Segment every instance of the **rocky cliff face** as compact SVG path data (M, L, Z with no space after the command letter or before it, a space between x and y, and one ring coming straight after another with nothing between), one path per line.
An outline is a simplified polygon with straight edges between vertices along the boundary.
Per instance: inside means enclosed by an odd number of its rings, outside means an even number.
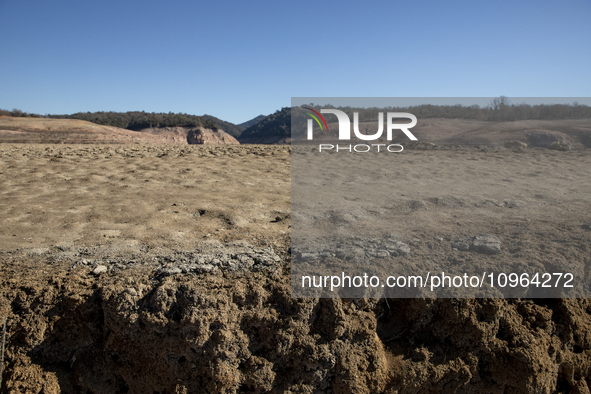
M167 143L182 144L220 145L236 145L240 143L231 135L220 129L210 129L198 127L194 128L182 127L162 127L158 128L141 129L141 132L156 135L167 140Z
M239 143L236 139L224 131L219 129L214 129L197 128L193 129L190 129L187 134L187 143L190 144L217 145L238 145Z

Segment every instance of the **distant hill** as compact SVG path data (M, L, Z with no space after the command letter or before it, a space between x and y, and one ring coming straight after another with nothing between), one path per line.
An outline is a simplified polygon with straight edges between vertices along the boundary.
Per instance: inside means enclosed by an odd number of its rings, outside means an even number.
M263 115L260 115L246 122L237 125L229 122L224 121L216 117L207 114L202 116L203 119L213 122L223 130L237 139L243 131L252 126L256 124L267 117Z
M240 134L245 129L239 126L241 125L236 125L232 123L224 121L214 116L205 114L201 118L205 120L213 123L227 133L237 139Z
M364 132L377 129L378 111L409 112L418 117L420 123L412 130L420 141L441 144L477 145L497 145L510 139L526 142L531 146L544 146L557 139L570 141L575 147L591 147L591 133L588 125L591 118L591 107L577 104L528 105L524 104L512 105L502 96L487 107L455 105L451 106L421 105L412 107L372 108L363 109L350 107L338 108L353 118L353 112L360 112L360 120ZM70 115L46 115L28 114L16 109L11 111L0 109L0 115L17 119L31 119L30 123L24 122L24 126L4 125L2 141L26 139L48 139L58 141L110 141L105 128L96 135L97 129L87 125L79 126L96 134L79 132L74 123L48 123L40 128L47 131L40 134L37 126L45 123L38 123L31 129L34 119L45 120L80 120L111 128L115 140L134 140L138 136L133 133L124 134L123 130L152 134L145 139L157 139L165 143L185 143L189 132L200 128L212 130L223 130L243 143L256 144L282 144L291 143L291 108L285 107L266 117L261 115L249 121L236 125L210 115L199 116L180 113L150 113L142 111L122 112L82 112ZM326 117L330 131L315 133L315 141L321 138L332 138L329 134L338 128L330 124L336 121L334 114ZM294 122L306 122L310 118L304 111L294 111ZM398 132L394 142L406 141L405 136ZM57 128L61 125L65 127L63 135Z
M531 146L545 146L548 142L556 139L569 141L575 147L591 147L591 136L589 127L591 116L591 107L577 104L535 105L531 106L526 104L510 105L504 100L499 100L496 105L488 107L471 106L467 107L458 105L450 106L423 105L411 107L387 108L389 112L412 112L420 121L413 131L420 141L442 144L477 145L500 145L509 140L517 140L526 142ZM240 143L261 144L278 144L291 142L291 108L287 107L275 112L256 124L243 131L239 138ZM360 121L368 131L377 129L378 111L383 113L384 109L376 108L367 109L347 107L339 109L347 113L352 120L354 112L360 112ZM331 125L336 119L332 115L326 118L330 131L338 129L337 124ZM305 121L306 116L296 110L296 121ZM404 135L395 136L395 142L404 141ZM322 133L318 133L318 138L327 138Z
M116 112L111 111L87 112L81 112L69 115L45 115L31 114L18 110L9 111L0 109L0 116L6 116L16 118L39 118L79 120L90 122L100 125L135 131L148 132L152 134L168 135L170 139L175 141L183 139L182 133L186 136L187 132L185 129L201 128L215 130L219 128L236 139L246 127L227 122L210 115L199 116L182 113L159 113L140 111ZM265 116L260 116L247 122L253 124Z
M55 143L78 144L91 143L106 144L115 143L119 144L126 143L153 143L157 144L172 143L188 143L185 141L178 141L163 135L155 135L111 126L99 125L95 123L76 119L56 119L25 117L16 117L0 116L0 143Z
M180 145L195 144L217 145L224 144L238 144L237 140L227 134L221 129L205 128L201 126L195 127L156 127L144 129L137 131L98 124L78 119L52 119L44 117L12 117L0 115L0 143L44 143L67 144L127 144L131 143L170 144Z
M431 143L443 146L455 145L460 146L492 146L501 147L511 141L518 141L526 143L530 147L548 148L555 141L567 141L574 149L584 149L591 148L591 118L575 119L529 120L505 121L489 121L469 119L419 118L417 125L410 130L420 143ZM298 140L298 144L338 143L338 136L339 124L327 119L329 132L315 131L313 142L303 138ZM412 142L398 129L393 135L392 141L387 141L385 131L379 140L375 140L370 143L393 143L405 145ZM373 134L378 128L378 121L360 121L359 128L362 133Z
M87 121L101 125L110 126L137 131L148 128L169 127L202 127L212 129L217 128L215 123L203 117L181 113L151 113L143 111L113 112L101 112L81 112L69 115L47 115L46 118L59 119L75 119Z
M77 113L70 115L48 115L47 117L56 119L75 119L87 121L101 125L110 126L131 130L144 132L148 130L153 134L170 134L171 129L177 130L173 134L181 130L181 134L187 134L182 129L201 127L209 129L221 129L235 138L239 136L243 129L229 122L224 121L211 115L198 116L181 113L149 113L142 111L132 111L128 112L95 112ZM157 131L161 128L161 132Z
M262 115L260 115L246 122L239 124L238 127L242 128L242 132L243 131L253 126L258 123L262 120L266 118L266 116Z
M448 119L437 118L433 119L422 119L412 131L420 142L430 142L439 145L454 145L473 146L477 145L494 146L501 146L510 141L519 141L527 143L529 147L542 147L547 148L552 142L560 140L569 142L573 148L581 149L586 148L591 148L591 119L529 120L507 121L502 122L496 121L487 121L464 119ZM393 142L403 144L409 141L402 133L397 133ZM370 130L377 129L377 122L366 124Z
M116 144L135 143L173 144L184 145L194 143L230 143L221 130L204 129L200 127L168 127L150 128L137 131L101 125L76 119L57 119L26 117L14 117L0 116L0 143L58 143L75 144L85 143ZM574 149L591 148L591 119L531 120L496 122L468 119L450 119L435 118L421 119L412 132L420 142L430 142L439 145L469 145L501 146L510 141L519 141L527 143L531 147L548 147L552 142L560 140L569 142ZM266 144L279 144L292 142L289 134L290 108L283 108L243 132L239 139L241 143ZM360 123L361 132L377 130L377 121ZM401 133L395 133L393 143L405 144L410 141ZM319 133L315 137L315 143L319 143L330 135ZM329 122L329 129L334 133L339 128L335 122Z
M240 143L259 144L278 144L289 143L291 136L291 108L285 107L266 117L257 123L243 131L238 139Z

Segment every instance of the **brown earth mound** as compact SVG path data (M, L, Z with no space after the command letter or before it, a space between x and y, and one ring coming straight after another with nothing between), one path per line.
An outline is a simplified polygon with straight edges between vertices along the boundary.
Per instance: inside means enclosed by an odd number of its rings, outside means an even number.
M167 143L167 139L154 135L108 126L104 126L81 120L66 119L20 118L6 117L2 116L0 120L0 143L51 143L62 144L99 143L103 144L107 143Z
M155 276L151 270L138 267L96 275L87 266L25 260L17 255L3 261L2 297L10 303L7 363L3 392L34 393L102 393L145 392L178 393L295 392L372 393L509 393L587 393L591 362L589 300L483 300L367 299L351 300L329 299L292 299L289 295L289 269L284 266L267 273L176 274L165 277Z
M151 134L159 137L165 140L167 144L174 144L183 145L187 144L187 135L190 129L191 128L179 127L153 127L140 130L139 133Z
M504 122L493 122L465 119L450 119L428 118L419 120L417 124L411 131L420 142L434 143L438 145L486 146L503 147L507 142L516 141L526 143L531 147L539 147L548 148L554 141L566 141L575 149L591 148L591 119L535 120L528 120ZM332 136L318 132L314 139L315 144L320 143L324 140L335 140L338 129L338 123L329 123L328 128L333 132ZM378 128L378 122L367 122L359 124L360 132L367 134L374 134ZM398 131L393 136L393 142L405 144L410 141L402 132ZM385 143L386 132L380 142Z
M417 138L421 141L433 142L439 144L502 146L508 141L518 141L526 143L531 147L541 147L546 148L553 142L560 140L566 141L578 149L591 147L586 141L591 135L591 119L538 120L528 120L505 122L492 122L446 119L428 119L416 126Z
M202 128L186 127L171 127L151 128L135 131L115 127L98 125L87 121L68 119L24 118L2 117L0 119L0 143L46 143L69 144L84 144L88 143L111 144L142 143L183 145L192 144L219 145L233 145L238 144L238 140L221 130L214 130Z

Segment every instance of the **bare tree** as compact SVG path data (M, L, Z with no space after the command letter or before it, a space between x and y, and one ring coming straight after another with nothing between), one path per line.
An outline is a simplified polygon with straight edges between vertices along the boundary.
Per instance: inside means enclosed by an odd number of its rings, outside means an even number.
M505 96L499 96L501 97L494 98L490 104L492 111L492 116L493 120L507 120L509 113L510 108L509 99Z

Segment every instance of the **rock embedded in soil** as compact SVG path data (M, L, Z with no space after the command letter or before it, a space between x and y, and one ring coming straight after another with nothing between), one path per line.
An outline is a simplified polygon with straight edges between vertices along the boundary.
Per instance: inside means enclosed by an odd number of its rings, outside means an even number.
M102 265L97 265L92 272L95 275L99 275L108 271L108 269L106 266Z
M496 237L492 235L488 234L484 234L474 238L471 245L470 250L472 250L479 253L492 255L493 254L499 254L501 251L501 244L500 240Z
M505 148L514 149L523 149L527 148L527 143L519 141L509 141L505 143Z
M452 248L462 251L469 251L471 243L471 237L463 237L457 241L452 243Z
M554 142L548 147L548 149L562 151L569 151L573 148L571 146L568 142L561 140Z
M382 239L358 237L348 238L343 238L334 248L326 248L325 244L319 243L305 244L298 248L294 249L294 253L298 255L303 259L312 260L317 260L326 257L331 257L361 259L372 257L390 257L407 256L411 251L409 245L401 241L399 236L395 237L390 236Z
M452 247L461 251L470 251L479 253L483 254L492 255L501 253L501 243L499 239L495 236L488 234L483 234L478 236L474 236L464 237L453 243L452 242Z
M182 273L182 270L181 269L177 267L172 267L174 268L162 268L158 270L158 274L162 276L169 276L178 274Z

